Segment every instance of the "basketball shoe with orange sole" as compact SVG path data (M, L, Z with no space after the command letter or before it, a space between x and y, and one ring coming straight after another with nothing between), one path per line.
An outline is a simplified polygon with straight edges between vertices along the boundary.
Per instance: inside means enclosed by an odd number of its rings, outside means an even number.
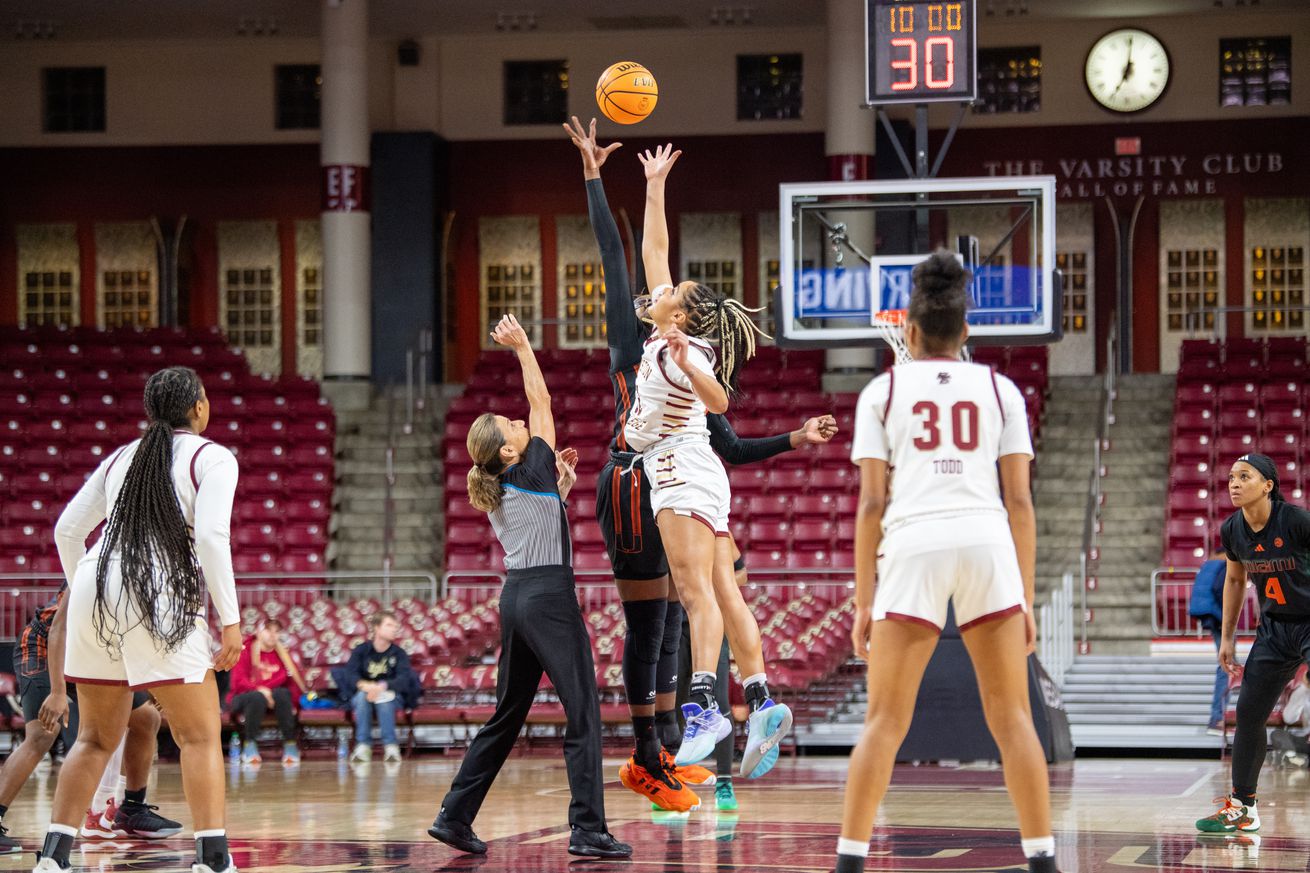
M634 758L630 758L620 768L619 774L621 783L627 788L650 800L662 809L680 812L690 811L699 808L700 798L693 792L670 770L661 766L658 773L654 773L637 763Z

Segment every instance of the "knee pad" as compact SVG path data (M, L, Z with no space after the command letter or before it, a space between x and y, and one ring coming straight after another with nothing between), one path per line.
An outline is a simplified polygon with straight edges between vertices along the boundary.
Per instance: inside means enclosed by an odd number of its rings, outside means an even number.
M665 600L639 600L623 602L626 626L625 641L622 662L624 684L629 704L635 706L653 704L656 691L656 670L660 657L661 644L664 631Z
M681 640L684 611L679 602L667 602L656 683L656 691L661 694L672 693L677 690L679 653Z

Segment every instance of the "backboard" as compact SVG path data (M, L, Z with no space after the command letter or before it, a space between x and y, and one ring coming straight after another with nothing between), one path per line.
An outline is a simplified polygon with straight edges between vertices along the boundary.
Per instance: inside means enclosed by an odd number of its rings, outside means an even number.
M977 177L785 184L780 186L780 286L774 304L780 345L824 347L865 345L882 341L871 319L877 311L907 308L911 286L911 268L940 246L955 251L971 272L970 344L1018 345L1048 343L1060 339L1059 283L1055 268L1055 180L1053 176Z

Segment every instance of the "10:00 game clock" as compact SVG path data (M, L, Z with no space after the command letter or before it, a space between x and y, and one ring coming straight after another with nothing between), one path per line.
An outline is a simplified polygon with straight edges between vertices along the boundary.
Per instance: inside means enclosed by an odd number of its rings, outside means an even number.
M866 101L868 105L949 101L968 102L976 98L976 0L956 0L952 2L894 2L890 0L866 0L866 58L867 70Z

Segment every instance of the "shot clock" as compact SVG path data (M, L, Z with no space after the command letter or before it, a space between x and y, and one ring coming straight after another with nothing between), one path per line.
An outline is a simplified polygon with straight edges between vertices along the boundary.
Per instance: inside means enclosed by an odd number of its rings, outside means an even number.
M868 105L951 101L968 102L976 98L976 0L953 0L949 2L894 2L890 0L866 0L866 60L867 70L866 101Z

